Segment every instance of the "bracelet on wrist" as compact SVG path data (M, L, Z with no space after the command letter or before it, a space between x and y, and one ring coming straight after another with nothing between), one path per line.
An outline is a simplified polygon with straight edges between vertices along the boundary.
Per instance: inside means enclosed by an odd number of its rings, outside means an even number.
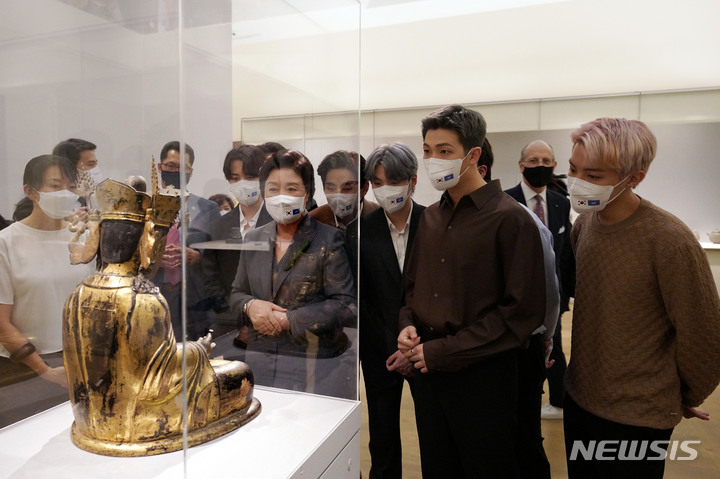
M32 354L36 352L36 348L32 343L28 342L13 352L10 356L11 362L18 363Z
M255 301L255 298L248 300L243 306L243 312L248 318L249 316L249 309L252 302Z

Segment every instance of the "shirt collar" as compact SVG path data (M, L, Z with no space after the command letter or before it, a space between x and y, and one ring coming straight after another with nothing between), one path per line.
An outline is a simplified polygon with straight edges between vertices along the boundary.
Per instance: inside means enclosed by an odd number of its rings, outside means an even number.
M526 184L524 180L520 182L520 183L525 199L527 205L530 199L534 199L535 196L539 194L544 202L547 203L546 197L547 191L547 187L543 189L542 193L537 193Z
M246 219L244 215L240 206L240 205L236 206L238 207L239 218L242 225L243 221L248 221L248 223L252 223L253 222L256 224L260 214L263 208L263 200L258 200L262 202L261 203L260 207L256 212L254 216L249 220Z
M405 225L401 231L397 229L387 215L387 214L384 210L383 212L384 214L390 230L392 232L394 231L400 233L406 232L411 220L413 207L414 206L412 201L410 201L410 209Z
M473 203L477 209L480 209L495 195L502 192L500 181L496 179L489 182L485 185L466 195L459 200L463 202L466 198ZM442 208L444 207L453 208L453 201L449 194L446 190L443 194L438 205Z

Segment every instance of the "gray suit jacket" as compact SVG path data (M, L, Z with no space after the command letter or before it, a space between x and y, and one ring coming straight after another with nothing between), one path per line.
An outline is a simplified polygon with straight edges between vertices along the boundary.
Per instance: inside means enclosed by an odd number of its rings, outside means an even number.
M319 338L317 357L332 357L341 354L347 347L347 338L342 331L342 324L354 320L356 313L355 296L352 275L344 247L344 238L338 229L322 224L306 214L301 221L290 246L276 268L274 262L274 247L276 239L276 222L272 221L247 233L245 243L256 241L268 244L267 251L243 250L230 297L231 310L247 324L252 325L242 311L245 303L253 298L270 301L289 310L287 314L291 330L274 337L260 335L251 328L248 349L291 355L305 355L307 351L307 333L311 333Z

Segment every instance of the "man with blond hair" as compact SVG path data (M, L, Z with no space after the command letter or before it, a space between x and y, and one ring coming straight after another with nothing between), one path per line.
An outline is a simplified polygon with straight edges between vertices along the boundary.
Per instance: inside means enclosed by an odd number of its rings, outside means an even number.
M664 462L673 429L683 417L708 419L708 414L696 409L717 386L720 379L720 302L705 253L690 230L677 218L632 192L646 176L656 151L656 138L644 123L634 120L602 118L581 126L571 136L573 144L568 181L571 206L580 215L574 223L571 236L577 264L577 278L572 331L572 353L567 373L564 424L569 478L663 478Z

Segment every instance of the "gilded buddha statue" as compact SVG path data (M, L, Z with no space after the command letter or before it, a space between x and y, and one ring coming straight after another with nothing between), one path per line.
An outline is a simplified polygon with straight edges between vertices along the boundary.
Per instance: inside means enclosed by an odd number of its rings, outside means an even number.
M109 456L145 456L178 450L183 447L183 408L187 407L187 440L189 446L200 444L232 431L254 418L260 411L260 403L253 397L254 383L252 370L243 362L208 359L208 352L212 348L210 336L185 343L176 343L166 301L150 280L157 260L162 256L167 233L180 207L179 191L158 191L155 180L152 197L117 181L107 180L97 186L95 194L100 210L99 218L89 221L89 239L84 245L76 243L71 246L71 259L77 262L90 262L99 249L98 269L79 285L67 300L64 313L63 337L64 357L69 393L75 419L71 432L73 443L84 450ZM183 389L183 354L185 358L186 389Z

